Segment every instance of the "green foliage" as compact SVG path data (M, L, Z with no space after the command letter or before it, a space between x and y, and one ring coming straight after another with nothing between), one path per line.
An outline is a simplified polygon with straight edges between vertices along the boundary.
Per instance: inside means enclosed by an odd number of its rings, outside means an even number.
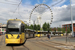
M43 31L42 27L41 29L40 27L40 31Z
M40 25L35 25L37 26L37 30L40 30Z
M30 24L29 29L32 29L33 31L33 25L31 25Z
M42 27L44 31L47 31L47 27L46 22L42 25L44 26Z
M65 33L65 28L62 28L62 33Z
M55 33L56 32L56 28L54 28Z
M49 30L50 26L49 23L47 23L47 27Z
M25 28L28 28L34 30L32 29L36 30L40 30L40 25L35 25L37 24L33 25L28 26L26 23L25 25Z
M61 31L61 28L57 28L58 31Z
M26 29L29 28L29 27L26 23L25 26Z
M44 31L48 31L49 28L50 30L50 26L48 22L47 24L46 21L43 25L43 27L42 27Z
M69 27L67 29L67 33L71 33L71 31Z
M40 30L40 25L36 25L36 23L33 27L33 29L37 31L38 30Z
M48 29L51 31L52 31L52 28Z
M37 27L35 23L34 26L34 30L37 30Z

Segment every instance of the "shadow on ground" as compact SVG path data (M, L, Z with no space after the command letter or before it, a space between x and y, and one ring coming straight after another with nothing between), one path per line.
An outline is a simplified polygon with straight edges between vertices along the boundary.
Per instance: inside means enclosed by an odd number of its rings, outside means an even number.
M5 46L20 46L24 44L22 44L8 44Z

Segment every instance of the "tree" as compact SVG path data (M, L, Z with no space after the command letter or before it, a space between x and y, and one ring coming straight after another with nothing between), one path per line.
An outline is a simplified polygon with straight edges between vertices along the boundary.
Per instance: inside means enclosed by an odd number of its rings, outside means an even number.
M40 30L40 25L35 25L37 26L37 30Z
M26 23L25 26L26 29L29 27Z
M43 31L42 27L41 29L40 27L40 31Z
M62 28L62 33L65 33L65 28Z
M50 26L49 23L47 23L47 27L49 30Z
M54 32L56 32L56 28L54 28Z
M52 31L52 28L48 29L51 31Z
M46 21L43 25L43 27L42 27L44 31L49 31L50 27L49 23L46 23Z
M58 31L61 31L61 28L57 28Z
M47 31L47 27L46 22L42 25L44 26L42 27L44 31Z
M34 30L37 30L37 26L38 25L34 24Z
M33 24L35 25L31 25L30 24L29 29L36 30L40 30L40 25L39 25Z
M67 33L71 33L71 31L69 27L67 29Z
M56 28L54 28L54 33L55 31L54 36L56 33Z
M29 27L29 29L33 29L33 25L31 24Z

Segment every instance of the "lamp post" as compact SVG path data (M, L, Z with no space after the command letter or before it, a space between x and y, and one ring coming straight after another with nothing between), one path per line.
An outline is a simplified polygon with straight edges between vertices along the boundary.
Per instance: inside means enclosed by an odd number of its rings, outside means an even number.
M72 35L74 38L73 29L73 21L72 12L71 1L71 0L70 1L70 10L71 18L72 30Z

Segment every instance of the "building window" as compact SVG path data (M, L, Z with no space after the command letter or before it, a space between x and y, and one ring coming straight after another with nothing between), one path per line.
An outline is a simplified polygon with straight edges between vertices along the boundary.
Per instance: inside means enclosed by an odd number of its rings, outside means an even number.
M63 27L65 27L64 25Z
M75 23L74 26L75 28Z
M68 25L67 26L68 28Z
M72 26L71 24L70 27Z
M66 25L65 26L66 28Z

